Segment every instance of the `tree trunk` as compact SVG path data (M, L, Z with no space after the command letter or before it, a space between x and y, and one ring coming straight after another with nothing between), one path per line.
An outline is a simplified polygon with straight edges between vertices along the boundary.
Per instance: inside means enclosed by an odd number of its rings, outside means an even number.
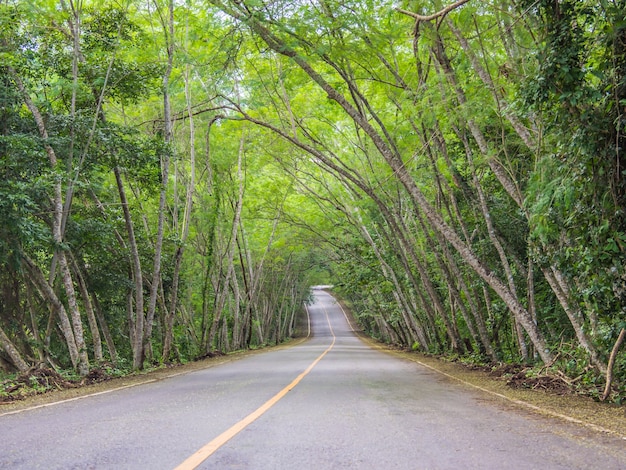
M423 345L427 345L428 342L421 326L416 323L408 303L405 297L400 284L393 270L385 261L377 246L366 227L359 221L359 227L365 239L372 249L381 267L382 272L386 279L391 280L394 286L393 294L402 314L402 317L407 328L407 333L409 340L406 346L411 347L417 341Z
M84 338L84 332L82 322L70 269L65 252L60 251L58 256L62 280L65 288L74 336L78 350L78 371L80 375L85 376L89 373L90 366L89 363L86 344Z
M0 346L7 354L18 371L23 372L27 371L29 369L29 365L25 361L20 353L14 345L1 327L0 328Z
M78 368L79 362L79 353L70 321L65 308L48 282L38 266L26 255L22 253L22 261L29 275L28 278L33 284L42 297L45 299L52 313L57 315L60 323L60 327L66 342L73 367Z
M607 399L610 394L613 377L613 369L619 349L626 338L626 329L622 328L614 345L611 352L608 365L606 377L606 382L605 389L602 396L603 401Z
M226 254L226 259L228 263L227 273L223 283L222 291L217 293L218 297L212 323L209 330L206 347L209 353L213 344L222 315L225 302L228 291L231 276L235 275L234 270L234 254L237 236L243 204L244 187L243 172L243 157L245 145L245 137L242 132L238 154L238 179L239 187L237 199L234 210L232 226Z
M601 373L606 376L608 369L606 363L601 360L597 350L587 335L580 320L582 315L579 310L571 306L570 297L566 282L561 276L561 273L555 268L544 268L542 271L546 280L547 280L565 312L573 328L579 343L588 353L592 364L596 366Z
M165 315L165 327L162 360L166 362L169 358L171 346L173 342L173 326L177 308L178 298L178 292L180 273L185 245L188 238L195 187L195 130L191 98L191 92L189 84L188 68L184 77L185 83L185 92L189 125L189 155L190 175L186 190L185 207L183 217L183 224L179 244L176 250L174 258L174 269L172 278L171 297L170 306Z
M466 39L452 23L448 21L450 27L464 50L468 55L473 67L485 85L491 92L499 108L527 147L532 151L536 150L536 142L528 130L517 118L499 95L491 77L487 70L480 64L478 58L471 49ZM600 359L596 349L585 333L576 313L571 307L568 297L564 292L569 290L561 272L553 268L550 273L544 268L543 272L548 282L572 324L580 344L589 353L591 361L604 375L607 371L606 364ZM520 208L526 213L523 203L523 196L517 185L507 175L501 163L489 157L488 144L483 134L473 122L469 120L468 125L483 154L487 156L490 167L503 187ZM438 52L440 60L446 71L450 80L456 91L460 103L466 103L465 96L457 82L453 71L442 47ZM518 333L518 338L522 336Z
M232 345L233 349L236 350L242 349L243 345L243 338L245 338L245 321L242 321L240 309L241 299L241 294L238 280L236 275L231 278L231 283L233 291L234 302L233 311Z
M500 259L500 262L505 273L509 289L512 295L519 299L512 270L506 253L502 244L496 234L495 231L485 195L482 188L482 184L478 177L474 163L472 151L464 135L457 131L459 137L465 146L466 154L472 176L473 183L477 193L479 207L485 221L489 239L496 250ZM524 336L524 333L517 318L513 315L512 319L513 323L513 327L516 334L519 350L521 357L524 362L528 361L528 350Z
M71 259L74 271L77 281L83 304L86 312L94 349L94 357L97 362L103 362L103 354L100 334L97 323L96 317L88 290L87 285L80 268L75 258L72 255Z
M114 341L103 313L101 309L96 295L92 293L92 302L94 309L100 328L101 329L109 352L110 360L115 364L118 360L116 347Z
M129 311L131 326L131 346L133 353L133 370L142 370L144 357L143 352L144 310L143 283L143 278L140 259L127 197L119 167L115 167L114 171L123 212L130 250L132 275L134 281L135 303L134 310L135 314L133 319L131 313L133 310L131 305L129 305Z
M173 67L174 45L174 0L168 0L168 19L167 24L163 23L164 30L166 30L167 64L162 80L164 120L164 139L167 149L162 160L161 189L159 202L158 223L156 238L151 288L145 323L142 327L143 336L145 343L141 351L142 363L145 352L151 350L150 344L161 276L161 263L164 232L166 198L169 179L169 170L173 135L169 89L170 78Z

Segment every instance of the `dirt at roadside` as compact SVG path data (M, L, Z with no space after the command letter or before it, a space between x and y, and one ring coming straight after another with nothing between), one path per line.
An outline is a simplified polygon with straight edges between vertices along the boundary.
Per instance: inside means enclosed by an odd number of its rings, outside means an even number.
M302 342L305 338L300 338L281 345L261 349L235 352L227 354L216 354L208 355L196 361L183 364L168 365L155 369L139 372L121 377L110 377L103 368L99 367L92 369L87 376L78 381L69 381L53 370L46 368L33 369L12 380L10 385L3 387L4 392L9 391L9 396L0 396L0 416L8 412L13 412L34 407L44 406L60 401L78 399L94 394L105 393L119 389L167 379L174 376L204 369L236 360L271 349L278 349L288 347ZM37 388L43 392L38 393Z

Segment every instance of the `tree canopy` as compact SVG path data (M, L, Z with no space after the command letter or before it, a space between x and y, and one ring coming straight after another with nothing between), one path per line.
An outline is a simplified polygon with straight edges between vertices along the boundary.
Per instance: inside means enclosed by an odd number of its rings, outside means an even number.
M542 364L598 397L620 400L626 395L626 263L624 112L626 101L626 6L622 0L403 2L334 0L298 2L280 0L107 2L71 0L30 2L6 0L0 6L0 286L0 366L9 372L43 364L85 375L94 364L109 363L133 369L283 341L294 333L312 284L333 284L368 335L424 353L450 355L472 362Z

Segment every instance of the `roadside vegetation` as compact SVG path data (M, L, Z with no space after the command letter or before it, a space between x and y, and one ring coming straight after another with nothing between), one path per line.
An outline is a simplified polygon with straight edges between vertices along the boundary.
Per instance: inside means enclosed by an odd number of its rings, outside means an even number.
M368 335L401 349L503 371L524 387L549 383L619 405L626 397L626 160L623 155L626 107L626 3L622 0L461 0L451 3L402 1L124 1L4 1L0 3L0 378L4 395L131 373L279 343L295 335L297 318L313 284L333 284Z

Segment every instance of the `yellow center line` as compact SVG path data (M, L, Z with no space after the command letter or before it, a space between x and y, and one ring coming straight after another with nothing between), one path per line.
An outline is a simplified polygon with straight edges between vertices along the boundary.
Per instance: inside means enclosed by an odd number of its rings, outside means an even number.
M336 339L326 308L322 307L324 310L330 330L333 339L329 347L318 357L299 375L288 385L266 402L263 405L201 448L174 469L177 470L192 470L198 467L201 463L218 450L218 449L262 415L267 411L281 399L301 381L321 360L334 346Z

